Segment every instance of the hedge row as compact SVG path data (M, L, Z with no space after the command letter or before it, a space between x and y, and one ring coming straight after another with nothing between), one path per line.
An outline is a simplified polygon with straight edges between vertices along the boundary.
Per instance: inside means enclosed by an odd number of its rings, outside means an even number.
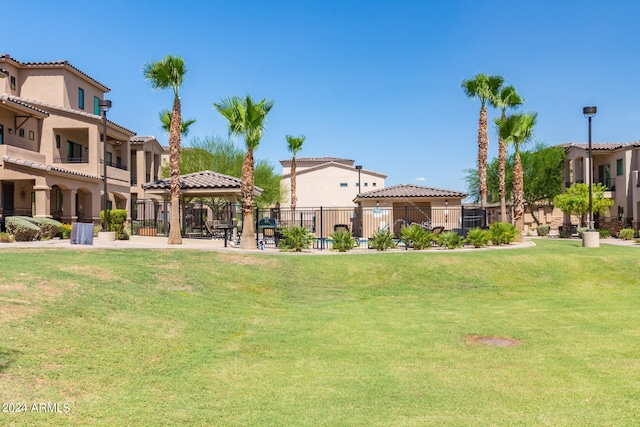
M14 236L16 241L32 241L37 239L44 240L51 239L57 235L62 225L60 222L49 218L35 218L23 216L6 217L6 226L7 232Z

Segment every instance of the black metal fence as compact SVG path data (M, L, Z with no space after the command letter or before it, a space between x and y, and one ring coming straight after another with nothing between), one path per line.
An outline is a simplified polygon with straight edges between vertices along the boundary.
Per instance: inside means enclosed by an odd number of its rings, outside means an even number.
M359 240L361 246L367 247L370 238L379 230L389 230L398 238L402 228L415 223L427 229L439 228L445 231L454 231L466 237L468 230L478 227L486 228L486 212L479 208L470 208L462 206L450 207L419 207L405 204L388 207L333 207L301 208L294 211L288 208L277 208L257 209L254 213L256 243L261 242L268 247L275 247L279 233L272 235L274 231L294 225L305 227L316 236L315 248L322 249L330 248L331 243L330 235L336 230L348 231ZM192 202L180 207L181 235L186 238L200 238L239 239L242 227L241 209L228 203L214 204ZM132 201L131 230L133 235L168 235L171 202L139 199Z

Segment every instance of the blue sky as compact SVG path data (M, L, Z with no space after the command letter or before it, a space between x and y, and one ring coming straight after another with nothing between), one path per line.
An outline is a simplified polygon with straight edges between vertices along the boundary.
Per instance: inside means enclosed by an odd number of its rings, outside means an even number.
M300 157L333 156L351 158L366 169L388 174L386 185L409 183L465 191L463 170L475 166L477 155L477 123L480 104L465 97L459 83L479 72L502 75L527 100L519 111L539 112L535 138L549 145L587 140L587 121L582 114L582 106L597 105L599 114L593 119L594 142L632 142L640 139L640 24L640 1L435 1L348 1L205 1L121 0L97 2L21 0L14 16L3 23L5 37L0 50L21 61L48 61L65 59L113 90L106 97L114 102L109 118L141 135L154 135L165 145L168 140L159 127L158 110L171 107L172 93L153 91L142 76L143 64L170 53L184 57L188 71L181 93L183 117L197 119L188 138L227 135L226 123L214 109L212 103L235 94L275 100L256 158L269 160L280 174L279 160L290 158L284 135L307 135ZM490 130L490 158L497 155L497 140L492 126Z

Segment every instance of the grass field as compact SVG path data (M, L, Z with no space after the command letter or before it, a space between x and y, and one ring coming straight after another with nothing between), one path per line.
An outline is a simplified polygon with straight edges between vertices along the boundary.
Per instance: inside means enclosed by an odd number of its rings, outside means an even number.
M395 426L506 426L636 426L640 419L640 248L607 246L589 250L570 240L540 240L535 248L493 251L380 253L330 256L243 254L172 250L89 250L3 249L0 254L3 270L0 279L0 425L158 426L162 425ZM473 341L482 336L509 337L521 343L510 347L487 346Z

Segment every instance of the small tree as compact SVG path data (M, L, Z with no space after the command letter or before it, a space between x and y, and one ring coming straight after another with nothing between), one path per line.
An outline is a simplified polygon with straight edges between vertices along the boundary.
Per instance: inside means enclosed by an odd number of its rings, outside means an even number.
M589 188L588 184L582 183L575 183L565 190L567 191L554 197L554 205L560 209L566 214L578 216L581 220L581 226L586 226L586 216L589 212ZM602 183L593 184L593 196L592 198L593 212L603 214L614 204L613 200L604 197L604 192L608 189Z

